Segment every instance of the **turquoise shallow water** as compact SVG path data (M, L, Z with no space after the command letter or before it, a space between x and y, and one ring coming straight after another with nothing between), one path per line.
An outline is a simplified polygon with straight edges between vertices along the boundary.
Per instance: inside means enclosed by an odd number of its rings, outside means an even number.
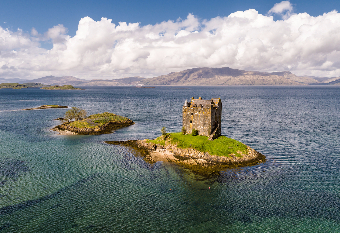
M340 87L157 87L153 89L126 87L89 87L84 91L51 91L36 89L14 90L0 89L0 232L340 232L339 137L340 123ZM119 140L153 138L159 135L161 127L165 126L169 132L181 131L181 105L193 96L206 98L221 97L223 105L222 134L241 141L267 156L267 162L256 166L223 171L218 177L202 177L176 165L163 163L149 164L139 157L135 157L127 148L105 144L104 140ZM107 111L129 117L137 123L133 126L119 130L112 134L96 136L60 136L48 130L59 123L53 119L64 116L66 109L54 109L26 111L20 109L39 106L45 104L58 104L85 108L89 114Z

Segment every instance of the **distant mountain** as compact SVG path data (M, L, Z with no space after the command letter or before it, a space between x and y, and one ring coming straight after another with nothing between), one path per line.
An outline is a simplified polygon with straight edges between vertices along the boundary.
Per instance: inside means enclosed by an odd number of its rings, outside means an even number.
M80 79L72 76L54 77L56 76L48 76L40 78L31 80L29 82L37 83L41 83L47 85L66 85L68 84L73 85L77 85L84 82L84 81L86 82L87 80Z
M137 85L145 78L139 77L129 77L120 79L106 80L88 80L76 78L72 76L54 77L56 76L47 76L45 77L44 77L32 80L29 80L29 82L40 83L47 85L64 85L85 86L122 86Z
M323 81L323 84L330 85L340 85L340 77L336 77L338 78L331 78L327 80Z
M135 86L139 84L140 84L141 81L145 79L146 78L138 77L127 77L127 78L108 80L102 80L98 79L88 81L81 86Z
M183 85L187 86L214 85L300 85L317 84L326 83L328 79L320 79L324 81L322 82L312 77L302 76L297 76L288 71L280 72L274 72L270 73L266 72L248 71L228 68L230 67L218 68L209 68L205 67L203 68L197 68L189 69L179 72L173 72L169 74L142 80L143 85Z
M333 78L319 77L297 76L288 71L271 73L267 72L249 71L234 69L228 67L220 68L211 68L203 67L184 70L179 72L173 72L166 75L162 75L154 78L130 77L118 79L107 80L101 79L87 80L78 78L71 76L56 77L54 76L48 76L32 80L4 79L0 79L0 83L8 83L12 82L23 83L41 83L45 85L62 85L85 86L131 86L144 85L148 86L153 85L167 85L190 86L228 85L340 85L340 77Z

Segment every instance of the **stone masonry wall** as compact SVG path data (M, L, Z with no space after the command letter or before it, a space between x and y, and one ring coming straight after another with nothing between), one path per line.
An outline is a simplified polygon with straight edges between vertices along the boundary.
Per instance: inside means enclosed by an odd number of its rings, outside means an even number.
M199 135L209 136L217 128L217 136L221 136L221 120L222 104L220 100L221 99L203 100L201 98L197 99L192 99L190 103L186 103L183 107L183 126L185 129L187 134L191 134L193 129L198 130Z

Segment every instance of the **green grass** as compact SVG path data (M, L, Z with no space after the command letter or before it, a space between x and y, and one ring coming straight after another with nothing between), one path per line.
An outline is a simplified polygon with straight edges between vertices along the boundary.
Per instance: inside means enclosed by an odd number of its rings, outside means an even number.
M58 105L45 105L48 106L52 108L58 108L60 106Z
M92 128L99 127L107 123L112 122L119 122L127 120L128 118L111 113L105 112L103 113L95 114L91 115L85 119L76 121L70 123L70 127L71 126L79 128Z
M170 133L168 135L172 144L176 144L180 148L192 148L203 152L207 152L212 155L223 156L228 156L234 155L238 157L243 156L240 154L247 154L247 146L240 142L236 140L223 136L221 136L216 139L212 141L208 140L208 137L204 136L200 136L184 135L181 133ZM161 136L153 140L149 140L149 142L157 144L165 145L164 137Z
M153 140L147 140L147 143L151 143L165 146L164 136L163 135Z
M1 83L0 85L0 89L3 88L7 88L18 89L27 88L27 86L22 84L14 83Z
M83 120L80 120L72 122L71 121L70 126L72 126L78 128L95 128L95 126L91 125L87 122Z
M58 85L54 85L56 86L51 86L43 87L40 89L51 90L80 90L80 88L76 88L71 85L64 85L60 86Z
M104 112L105 113L96 114L89 116L88 119L90 119L97 123L102 124L109 123L107 122L114 121L122 121L127 120L127 118L122 116L117 115L112 113Z

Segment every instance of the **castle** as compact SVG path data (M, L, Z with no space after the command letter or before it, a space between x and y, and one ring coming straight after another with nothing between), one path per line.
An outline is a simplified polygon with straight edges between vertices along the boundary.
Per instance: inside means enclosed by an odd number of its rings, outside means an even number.
M183 108L183 127L185 130L186 134L191 134L193 129L198 130L198 134L201 135L208 136L210 140L217 138L221 135L221 123L222 107L222 103L220 98L214 98L210 100L204 100L200 97L195 100L193 96L190 102L185 101Z

